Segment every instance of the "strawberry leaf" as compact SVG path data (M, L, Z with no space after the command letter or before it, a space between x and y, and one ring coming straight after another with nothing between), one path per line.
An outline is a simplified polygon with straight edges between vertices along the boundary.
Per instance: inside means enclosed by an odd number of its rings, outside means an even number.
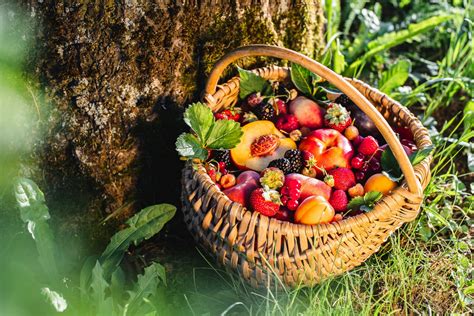
M207 134L208 134L215 120L212 111L205 104L198 102L190 105L187 109L184 114L184 120L187 125L195 132L201 143L205 143Z
M235 147L240 141L240 139L243 134L240 124L234 121L230 120L217 120L213 126L208 136L207 140L206 147L212 149L230 149Z
M369 191L362 197L356 197L352 199L351 200L348 204L348 209L365 211L366 212L372 210L376 202L382 198L382 193L377 191Z
M204 147L194 135L189 133L183 133L177 138L176 145L176 149L182 157L191 158L196 158L200 159L204 161L208 155L208 151Z
M242 99L246 98L250 94L255 92L259 92L263 95L270 95L272 92L272 88L269 82L263 78L252 72L238 67L238 70L240 78L240 86L239 97Z

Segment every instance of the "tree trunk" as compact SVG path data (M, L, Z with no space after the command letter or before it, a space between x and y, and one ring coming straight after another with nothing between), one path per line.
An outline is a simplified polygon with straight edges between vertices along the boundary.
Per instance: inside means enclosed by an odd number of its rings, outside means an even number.
M181 123L181 108L189 102L198 99L206 77L214 62L226 52L239 46L252 43L265 43L283 46L314 56L318 54L322 46L323 15L320 0L269 0L197 1L162 0L155 3L137 0L117 1L45 1L29 2L28 8L41 24L36 33L37 49L29 61L30 68L38 75L51 107L49 118L43 117L47 132L47 140L38 153L41 159L47 191L59 209L62 200L78 199L77 209L62 215L75 218L78 223L98 220L114 210L126 215L144 205L160 202L179 203L180 164L174 149L175 138L184 128ZM262 59L250 59L240 65L251 68L262 63Z

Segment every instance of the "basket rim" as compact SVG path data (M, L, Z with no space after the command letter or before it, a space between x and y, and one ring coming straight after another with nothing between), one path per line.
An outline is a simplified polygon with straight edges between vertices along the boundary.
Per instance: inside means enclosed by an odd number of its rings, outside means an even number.
M309 225L290 222L279 220L275 218L266 217L270 222L274 221L279 224L283 234L290 229L296 237L302 229L308 235L308 230L311 231L309 235L313 236L321 234L320 230L345 230L357 224L364 224L372 222L380 218L381 212L388 212L381 209L380 204L393 204L394 198L397 195L414 202L420 205L424 195L418 196L408 191L405 179L403 179L401 183L389 194L381 198L371 211L345 218L340 221L323 224L317 224ZM352 84L358 84L363 86L375 94L381 94L385 100L398 107L399 112L403 111L411 116L411 121L418 124L418 130L424 130L427 136L418 141L415 139L416 144L420 150L432 145L431 139L427 135L427 130L421 123L407 108L375 88L358 79L344 77ZM242 205L229 199L217 186L206 173L202 163L195 163L199 168L193 170L197 175L200 182L211 190L214 189L220 198L224 199L225 203L236 204L241 216L247 212L256 213L257 220L265 215L253 211ZM203 101L214 112L220 108L216 108L216 104L222 97L227 96L230 90L229 86L233 84L239 86L241 79L237 76L233 76L225 82L218 85L214 94L204 96ZM265 75L269 72L284 71L288 77L291 68L274 65L266 66L249 70L269 80ZM415 172L418 177L423 190L427 187L427 181L421 181L422 176L419 169L423 169L427 166L428 171L432 156L431 154L414 166ZM189 161L185 167L192 167ZM371 98L370 102L375 103ZM207 193L214 194L212 191Z

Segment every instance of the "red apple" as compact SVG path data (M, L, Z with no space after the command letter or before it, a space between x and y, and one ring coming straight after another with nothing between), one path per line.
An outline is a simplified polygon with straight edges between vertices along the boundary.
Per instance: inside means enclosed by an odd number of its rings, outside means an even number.
M307 127L313 129L322 128L324 121L325 110L313 101L303 96L299 96L290 103L289 110L291 114L295 115L299 123L303 127Z
M250 193L256 189L260 186L259 182L260 176L257 172L253 171L244 171L237 177L236 181L236 185L223 191L223 193L227 195L229 199L235 202L239 203L247 208L249 200Z
M299 145L299 150L305 150L312 153L315 158L317 167L329 170L340 167L350 168L350 160L354 153L353 147L348 139L339 132L333 129L319 129L310 133Z
M301 193L299 201L303 201L305 199L310 196L321 196L327 200L329 200L331 193L331 189L328 185L321 181L317 179L313 178L297 173L290 173L285 178L287 181L291 179L295 179L301 181Z

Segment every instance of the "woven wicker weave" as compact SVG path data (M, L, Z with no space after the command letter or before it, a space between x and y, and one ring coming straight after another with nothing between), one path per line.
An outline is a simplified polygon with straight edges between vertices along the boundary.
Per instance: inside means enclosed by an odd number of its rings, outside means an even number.
M403 106L379 91L358 80L344 78L305 56L287 49L263 45L254 45L240 48L226 55L217 63L210 76L203 99L214 112L237 103L239 90L239 78L234 78L216 88L217 82L224 68L237 59L248 56L271 56L286 59L300 64L335 85L353 101L373 120L395 155L405 176L400 186L379 201L372 211L329 224L317 225L304 225L281 221L264 216L228 199L209 178L202 166L196 169L187 163L182 174L182 198L185 223L197 242L217 258L219 263L237 272L254 287L266 286L275 282L289 286L314 285L323 278L340 274L359 265L379 249L389 235L404 223L414 220L419 212L423 197L423 190L430 180L430 156L413 168L400 143L387 121L396 126L406 126L412 131L418 148L424 148L432 144L427 131L416 117ZM265 79L288 81L290 73L288 68L272 66L253 70Z

